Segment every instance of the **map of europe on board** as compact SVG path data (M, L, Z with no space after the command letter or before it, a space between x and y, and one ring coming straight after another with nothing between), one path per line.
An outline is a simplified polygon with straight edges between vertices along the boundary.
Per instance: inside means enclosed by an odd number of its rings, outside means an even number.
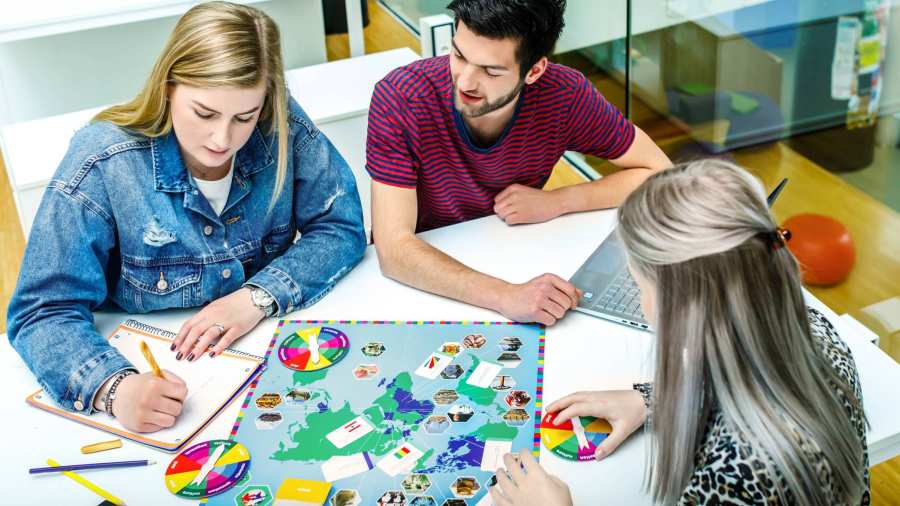
M268 368L250 388L230 437L250 450L251 468L241 483L222 494L208 498L211 505L272 505L278 487L288 478L330 482L332 486L326 505L474 506L484 500L496 469L503 466L502 455L525 448L538 453L543 369L544 327L533 324L470 322L292 321L281 321L267 352Z

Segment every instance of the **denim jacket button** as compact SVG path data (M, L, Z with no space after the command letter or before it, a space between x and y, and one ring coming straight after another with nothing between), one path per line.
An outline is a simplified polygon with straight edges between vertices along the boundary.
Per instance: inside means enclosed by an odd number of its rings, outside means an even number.
M222 277L226 279L230 278L231 274L231 270L227 268L222 271Z
M82 411L84 409L84 405L82 401L80 400L76 400L73 404L74 409L78 411Z
M209 225L206 225L203 229L203 233L208 236L212 234L213 230L213 227Z
M168 282L164 278L163 274L161 273L160 272L160 277L156 285L157 289L161 291L166 290L168 286Z

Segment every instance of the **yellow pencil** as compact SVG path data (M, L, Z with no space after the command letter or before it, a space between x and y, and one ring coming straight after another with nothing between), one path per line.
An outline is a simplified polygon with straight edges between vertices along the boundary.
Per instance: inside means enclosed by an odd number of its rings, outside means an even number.
M159 378L163 378L163 375L155 359L145 341L142 340L140 344L140 348L144 356L149 363L152 369L154 375Z
M123 506L125 505L124 501L111 494L98 486L72 471L64 471L61 473L103 498L117 505ZM58 467L60 464L53 459L47 458L47 464L53 467Z

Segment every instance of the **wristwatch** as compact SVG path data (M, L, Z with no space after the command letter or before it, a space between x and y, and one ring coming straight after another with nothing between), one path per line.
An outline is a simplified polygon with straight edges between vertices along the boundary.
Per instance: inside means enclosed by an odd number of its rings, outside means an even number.
M274 297L264 289L253 285L247 285L250 290L250 297L253 304L264 313L265 317L270 317L276 312L277 308Z

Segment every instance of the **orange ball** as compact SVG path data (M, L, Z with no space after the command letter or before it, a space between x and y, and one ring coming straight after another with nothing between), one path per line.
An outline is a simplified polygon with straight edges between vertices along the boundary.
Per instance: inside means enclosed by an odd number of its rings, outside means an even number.
M855 261L855 247L848 230L843 224L827 216L815 214L801 214L790 217L781 226L791 232L791 238L787 243L790 250L796 257L801 267L801 279L805 284L825 286L839 283L847 277Z

